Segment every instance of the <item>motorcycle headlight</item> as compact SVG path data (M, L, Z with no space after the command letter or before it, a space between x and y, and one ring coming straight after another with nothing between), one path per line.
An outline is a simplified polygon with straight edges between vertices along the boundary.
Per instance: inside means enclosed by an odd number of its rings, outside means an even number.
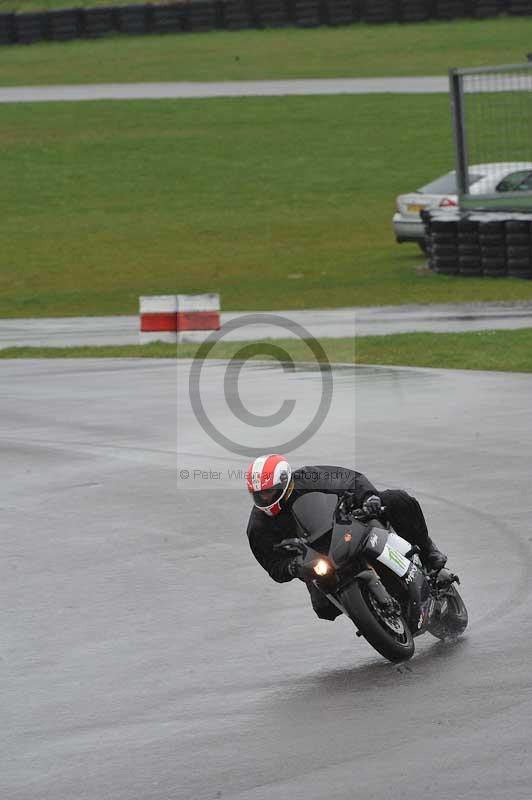
M319 576L324 576L328 574L331 568L328 562L320 558L314 566L314 572Z

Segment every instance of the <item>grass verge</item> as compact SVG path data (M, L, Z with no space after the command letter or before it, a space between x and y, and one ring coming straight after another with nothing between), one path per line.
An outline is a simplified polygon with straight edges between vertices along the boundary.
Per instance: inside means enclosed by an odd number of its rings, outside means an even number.
M324 356L318 359L305 341L288 339L249 343L220 343L207 352L202 345L185 344L177 346L157 343L143 346L48 348L23 347L0 350L0 359L25 358L177 358L219 358L223 359L272 358L287 361L312 362L317 360L330 362L476 370L532 372L532 329L520 329L461 333L417 333L337 339L321 339L320 343L324 350Z
M297 28L233 31L139 37L122 36L99 40L33 44L29 47L0 47L0 86L113 82L204 81L303 78L370 77L394 75L445 75L450 66L469 67L524 62L532 41L532 22L531 18L500 17L487 20L436 21L409 25L356 25L302 30ZM1 10L31 10L39 6L51 8L53 0L2 0Z
M449 107L446 95L245 98L217 100L102 102L76 104L61 103L0 106L0 145L3 155L0 213L3 237L0 258L0 317L126 314L137 312L139 295L220 291L224 311L532 299L532 282L515 279L457 278L434 274L424 268L425 260L415 245L396 245L391 227L395 196L447 171L453 163Z

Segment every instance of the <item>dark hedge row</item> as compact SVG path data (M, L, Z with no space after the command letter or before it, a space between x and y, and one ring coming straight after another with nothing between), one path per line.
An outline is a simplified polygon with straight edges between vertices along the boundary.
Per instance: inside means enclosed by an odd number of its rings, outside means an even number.
M466 276L472 276L532 278L532 215L489 212L483 213L446 214L425 212L423 216L426 233L430 267L437 273Z
M0 44L28 44L44 40L55 41L96 37L117 33L138 35L183 32L197 32L218 29L234 29L291 26L342 25L362 21L374 24L392 22L410 23L432 19L477 18L493 17L501 14L532 15L532 0L190 0L160 5L153 4L61 10L37 13L0 14Z

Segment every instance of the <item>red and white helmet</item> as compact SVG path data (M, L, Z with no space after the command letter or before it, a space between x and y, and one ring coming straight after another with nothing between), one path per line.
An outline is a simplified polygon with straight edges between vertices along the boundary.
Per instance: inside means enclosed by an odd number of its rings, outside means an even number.
M270 516L274 516L282 512L280 502L289 489L292 470L284 456L276 454L268 454L257 458L249 465L246 475L247 488L253 498L255 506Z

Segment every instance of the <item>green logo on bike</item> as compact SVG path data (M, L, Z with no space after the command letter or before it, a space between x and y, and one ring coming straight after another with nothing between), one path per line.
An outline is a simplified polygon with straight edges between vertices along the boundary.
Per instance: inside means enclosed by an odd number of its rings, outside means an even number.
M399 552L393 549L387 544L387 554L389 559L402 569L406 570L408 566L408 563Z

